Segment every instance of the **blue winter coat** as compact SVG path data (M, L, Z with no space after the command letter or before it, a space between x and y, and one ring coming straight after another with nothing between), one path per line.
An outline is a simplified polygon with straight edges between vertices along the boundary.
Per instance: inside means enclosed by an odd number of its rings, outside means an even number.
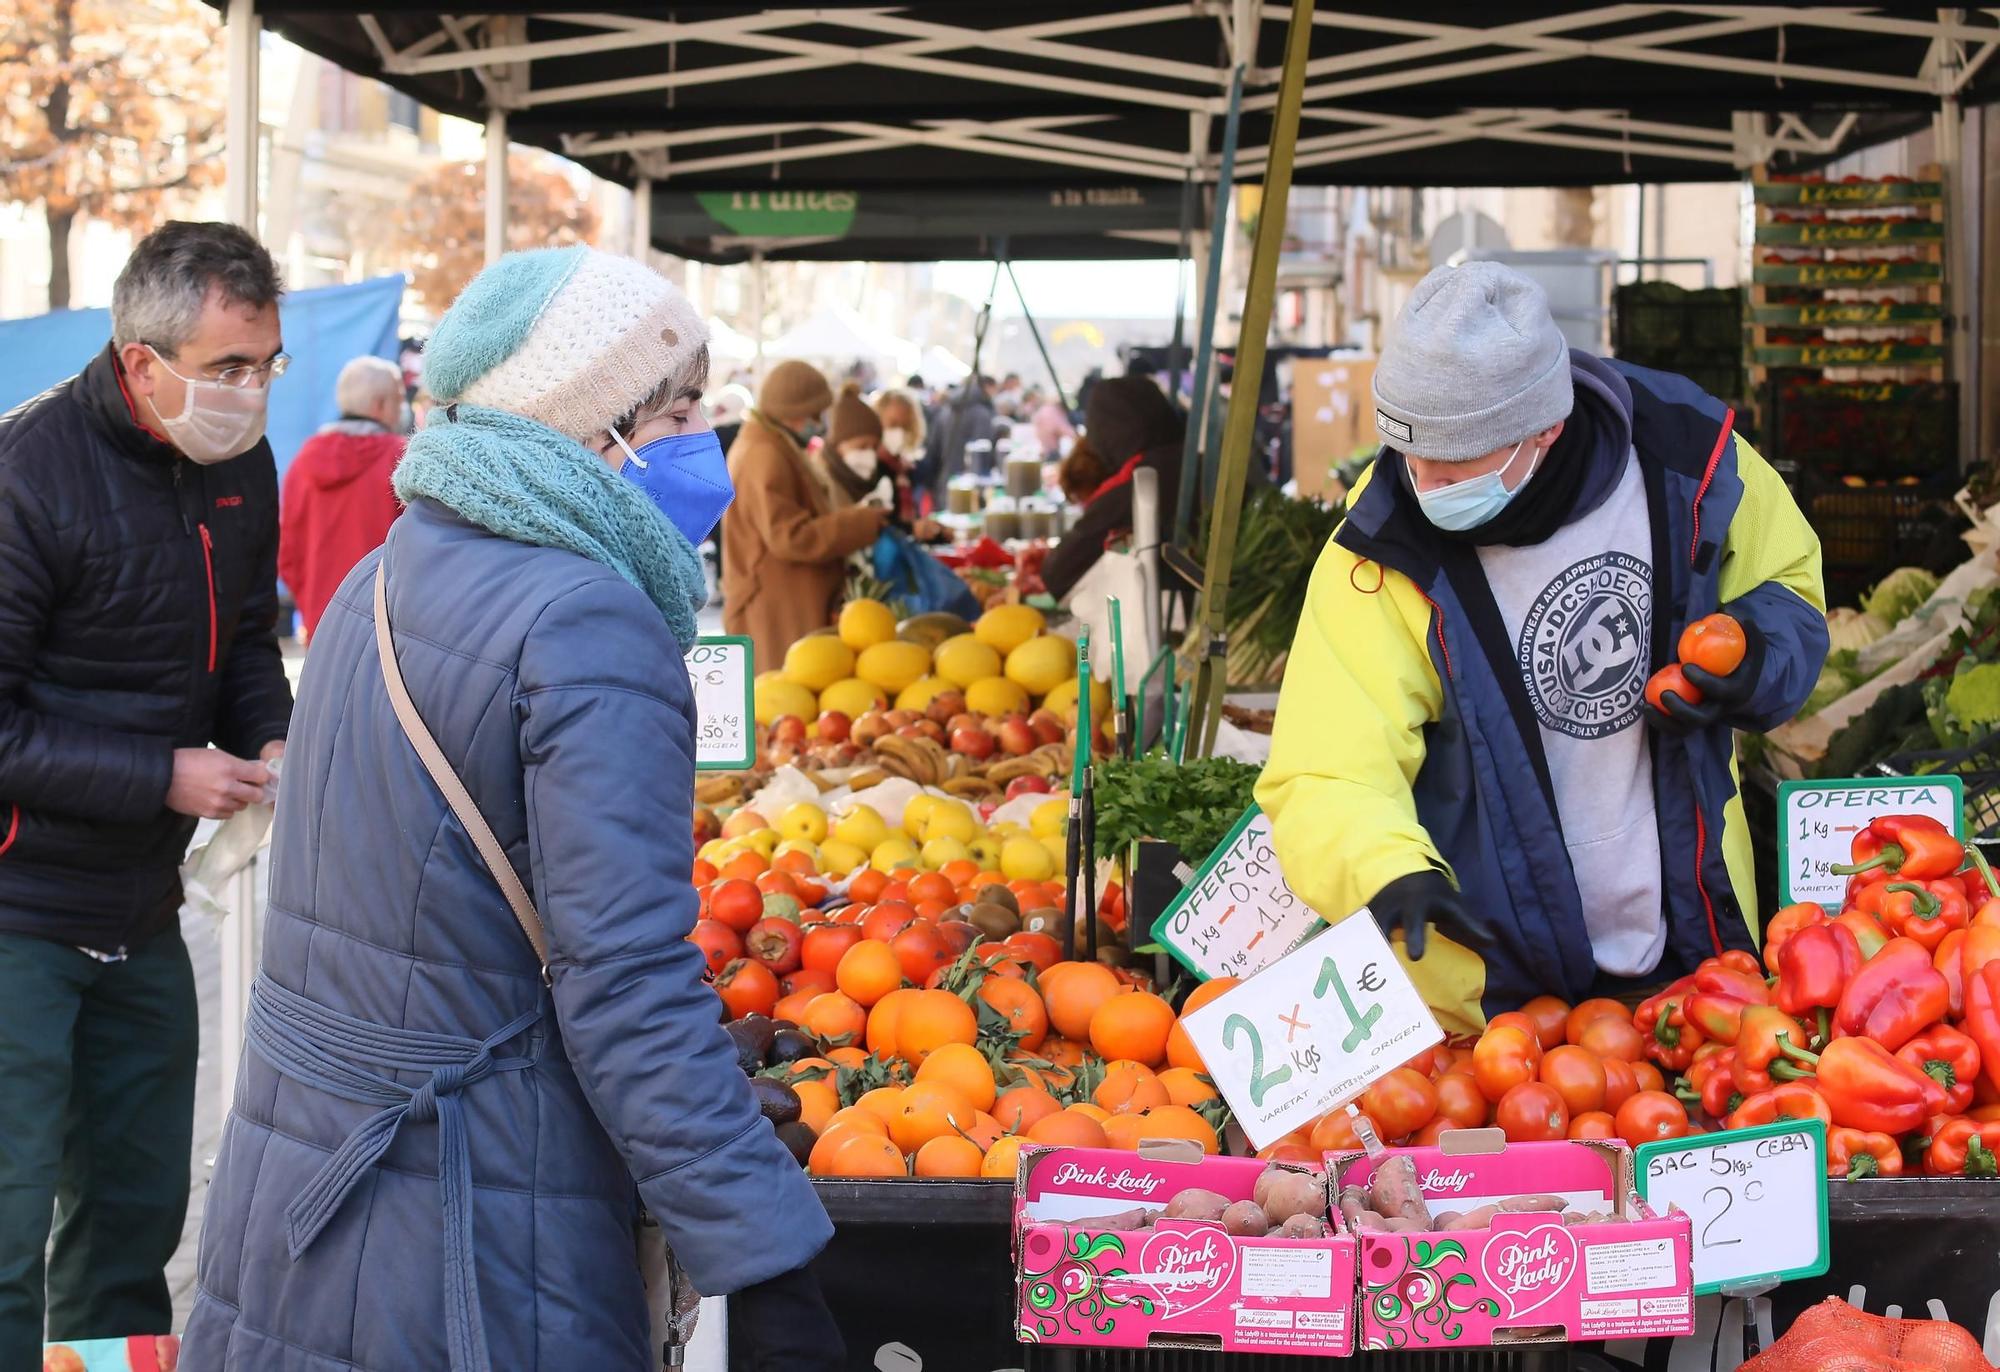
M400 729L385 693L373 635L374 554L348 576L315 637L289 741L274 836L271 899L250 1038L209 1196L183 1365L209 1372L397 1372L492 1369L638 1369L655 1365L632 1228L642 1198L700 1292L724 1294L806 1264L832 1233L806 1178L753 1105L692 943L692 697L680 649L650 601L608 568L569 553L508 542L421 501L393 527L387 545L389 607L402 671L418 708L525 880L549 932L549 985L501 893ZM464 1202L470 1204L471 1261L453 1244ZM455 1188L461 1125L470 1187Z

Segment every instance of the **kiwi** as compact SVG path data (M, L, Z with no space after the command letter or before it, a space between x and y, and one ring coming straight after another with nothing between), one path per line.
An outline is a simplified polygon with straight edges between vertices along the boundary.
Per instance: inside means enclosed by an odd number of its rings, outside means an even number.
M968 921L989 939L1003 939L1020 930L1020 918L1013 910L985 901L971 908Z
M1021 912L1018 900L1014 894L1003 885L993 884L984 888L979 892L978 903L982 905L996 905L1012 914L1018 919Z
M1022 916L1021 927L1026 932L1043 933L1059 937L1065 916L1062 910L1054 907L1047 907L1028 912Z
M1237 1201L1225 1208L1220 1218L1226 1232L1234 1236L1255 1238L1264 1236L1270 1228L1269 1220L1263 1208L1254 1201Z

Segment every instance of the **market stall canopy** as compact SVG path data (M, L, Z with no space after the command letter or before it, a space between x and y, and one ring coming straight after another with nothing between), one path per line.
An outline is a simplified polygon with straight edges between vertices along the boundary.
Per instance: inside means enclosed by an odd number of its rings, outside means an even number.
M425 7L372 8L355 0L254 0L269 27L330 59L468 119L505 108L511 138L561 152L627 185L646 177L682 191L1078 188L1214 179L1234 52L1248 63L1239 178L1261 178L1287 8L1275 4L1065 0L765 9L688 0L663 19L661 7L496 0L465 16ZM1801 169L1920 124L1947 94L1974 103L2000 90L1988 61L2000 40L2000 18L1972 9L1952 23L1908 7L1489 4L1479 0L1360 0L1317 13L1295 177L1301 183L1376 185L1562 185L1728 179L1763 159ZM1735 111L1767 115L1752 128Z
M849 307L837 303L819 311L766 346L766 357L846 364L863 359L890 367L902 375L915 369L921 352L915 343L875 328Z

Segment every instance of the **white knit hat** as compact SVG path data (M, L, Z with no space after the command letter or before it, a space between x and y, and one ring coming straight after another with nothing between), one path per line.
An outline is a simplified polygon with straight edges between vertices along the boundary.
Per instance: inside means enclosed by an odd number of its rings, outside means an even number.
M707 326L678 287L635 260L585 247L508 253L476 276L442 319L425 351L426 381L433 397L444 404L460 402L521 414L581 442L605 430L653 393L664 380L685 373L708 338Z

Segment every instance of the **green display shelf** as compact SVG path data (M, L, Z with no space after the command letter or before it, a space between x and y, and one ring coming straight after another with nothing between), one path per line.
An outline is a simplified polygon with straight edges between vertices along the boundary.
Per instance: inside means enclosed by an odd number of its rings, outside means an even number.
M1877 221L1864 219L1815 223L1761 223L1756 228L1755 241L1760 244L1829 247L1864 247L1885 244L1942 241L1944 234L1943 224L1928 220L1897 222Z
M1854 208L1935 203L1942 200L1943 188L1939 182L1774 182L1755 185L1754 197L1757 204L1780 206L1813 206L1829 208Z
M1941 266L1935 262L1860 262L1801 262L1757 265L1753 269L1753 282L1758 285L1785 285L1830 288L1846 288L1879 285L1907 285L1941 281Z
M1869 343L1862 340L1839 343L1765 346L1752 349L1752 362L1765 366L1834 367L1855 367L1942 364L1944 357L1942 346L1899 343Z
M1752 323L1770 326L1793 326L1862 327L1919 322L1933 322L1942 320L1942 306L1929 303L1899 303L1889 304L1839 301L1829 301L1823 303L1757 306L1750 311Z

